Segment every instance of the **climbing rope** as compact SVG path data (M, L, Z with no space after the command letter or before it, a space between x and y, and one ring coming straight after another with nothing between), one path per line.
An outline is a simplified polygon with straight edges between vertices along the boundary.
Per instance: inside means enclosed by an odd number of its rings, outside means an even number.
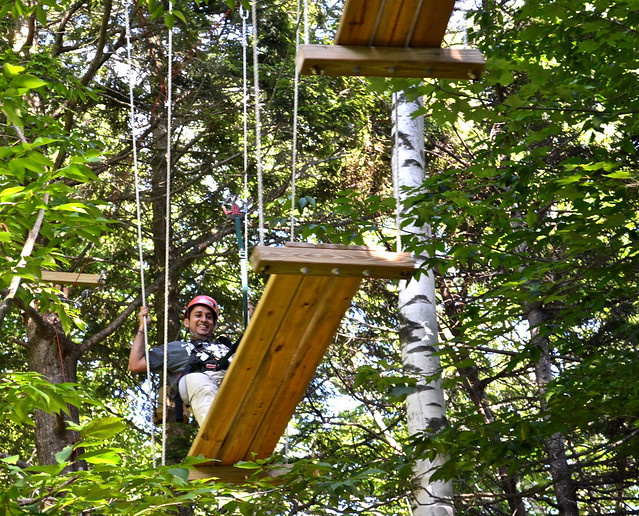
M141 304L146 306L146 294L144 264L143 241L141 209L139 168L138 163L137 146L138 146L135 121L134 76L133 72L131 26L128 7L125 6L127 63L128 67L129 81L130 127L131 133L136 206L138 250L139 271L141 286ZM151 408L149 416L150 420L151 437L150 444L153 467L156 468L156 457L154 449L155 437L155 426L153 420L153 409L154 403L148 348L148 333L147 329L146 318L143 319L144 342L144 348L147 367L147 397Z
M253 32L253 74L254 86L255 134L255 149L258 184L258 202L259 224L259 241L260 245L264 245L264 216L263 193L263 178L261 148L261 135L260 102L259 71L258 48L257 41L258 37L257 16L257 11L256 2L252 2L252 8L251 12L252 16Z
M292 145L291 182L291 201L290 224L290 240L295 241L295 221L296 197L297 167L297 158L298 136L299 119L298 115L299 111L299 89L300 73L295 65L294 84L293 126ZM300 0L297 3L296 28L296 49L299 45L300 40L301 8ZM304 43L308 45L308 1L304 0Z
M398 153L393 151L391 160L393 190L395 201L396 252L402 252L401 231L401 202L399 186L399 172ZM392 108L393 126L396 130L397 124L397 93L392 93Z
M165 261L164 266L165 270L164 285L164 332L163 339L164 343L163 364L163 400L162 423L163 428L162 437L162 465L166 464L167 419L168 367L169 291L170 273L169 269L170 261L170 255L171 205L171 168L172 160L171 151L172 129L172 89L173 31L169 27L168 36L167 77L167 92L166 96L167 114L166 149L166 192L165 215ZM173 1L169 0L168 8L169 16L173 16Z

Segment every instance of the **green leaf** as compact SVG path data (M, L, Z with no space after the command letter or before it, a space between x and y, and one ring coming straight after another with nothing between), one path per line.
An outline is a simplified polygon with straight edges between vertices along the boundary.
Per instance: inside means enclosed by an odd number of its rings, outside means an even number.
M18 75L24 71L25 67L18 65L14 65L10 63L6 62L3 65L3 73L8 77L13 77Z
M67 446L55 454L55 457L58 464L65 463L70 456L73 451L73 447L71 446Z
M14 78L10 83L10 87L30 90L38 88L43 86L47 84L46 82L33 75L29 74L23 74Z
M20 456L18 455L11 455L13 456L4 457L0 457L0 461L9 464L16 464L19 459Z
M92 464L102 464L117 465L122 463L122 458L121 454L124 450L116 450L110 449L106 450L98 449L100 450L95 450L84 453L78 458Z
M166 12L165 14L164 12L164 22L166 26L169 30L172 30L175 24L175 18L173 14L171 13Z

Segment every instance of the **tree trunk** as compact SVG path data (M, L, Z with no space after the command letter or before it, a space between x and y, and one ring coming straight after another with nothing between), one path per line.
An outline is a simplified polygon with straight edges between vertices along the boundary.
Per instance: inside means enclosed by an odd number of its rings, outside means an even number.
M576 491L570 472L566 455L563 436L557 432L545 439L545 446L558 505L559 515L564 516L578 516L578 511ZM542 411L545 412L547 408L545 397L546 387L552 379L552 365L547 338L542 335L540 330L547 320L546 312L540 307L534 307L527 310L527 315L533 344L540 350L540 357L535 366L537 384L540 389L540 400Z
M54 384L69 382L77 383L77 364L80 354L79 349L67 336L63 331L58 317L48 311L37 320L33 316L28 319L27 326L28 343L27 348L27 359L29 369L41 374L50 382ZM35 420L36 452L39 465L56 463L55 454L67 446L75 445L79 439L78 433L67 428L66 421L79 422L78 412L76 408L69 406L69 412L64 414L49 414L37 409L34 416ZM83 469L82 465L76 464L73 469Z
M419 278L401 282L399 295L400 342L405 373L416 379L416 390L408 396L406 401L408 434L413 435L419 433L435 434L447 424L444 395L439 381L429 381L428 378L439 374L441 369L439 358L437 354L438 330L435 297L434 275L430 272L421 274ZM393 110L393 166L398 188L405 186L413 187L421 185L424 179L424 128L422 116L412 120L411 114L422 105L420 100L409 102L402 93L394 95ZM414 516L449 516L453 514L451 482L430 482L431 470L443 461L444 457L433 460L417 460L413 469L413 491L412 496L413 512ZM413 234L425 240L430 237L430 226L418 227L405 227L402 232ZM399 198L403 199L404 195L400 191ZM422 259L417 256L418 266Z

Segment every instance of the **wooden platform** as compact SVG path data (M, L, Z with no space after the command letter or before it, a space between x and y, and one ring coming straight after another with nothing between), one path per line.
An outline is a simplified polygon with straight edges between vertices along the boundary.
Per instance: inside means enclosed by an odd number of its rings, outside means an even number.
M54 271L45 270L41 270L41 280L45 282L49 282L57 284L88 286L98 286L103 284L104 282L99 274L74 273Z
M380 277L406 277L412 274L414 263L407 253L388 253L364 249L345 249L306 247L271 248L258 246L250 258L255 270L272 272L265 289L213 405L188 454L210 458L212 462L193 471L190 478L217 477L224 481L234 482L246 477L246 471L235 471L229 467L239 461L267 458L272 454L294 411L309 385L322 358L365 275Z
M346 0L334 44L341 45L380 46L397 47L439 47L445 34L454 5L455 0Z
M320 45L299 45L296 60L299 73L306 75L351 76L413 77L455 79L477 79L483 70L485 63L480 51L471 49L409 48Z
M346 0L334 45L300 45L295 62L300 74L333 75L339 76L346 75L462 79L477 79L484 68L484 59L479 51L471 49L440 49L454 6L454 0Z

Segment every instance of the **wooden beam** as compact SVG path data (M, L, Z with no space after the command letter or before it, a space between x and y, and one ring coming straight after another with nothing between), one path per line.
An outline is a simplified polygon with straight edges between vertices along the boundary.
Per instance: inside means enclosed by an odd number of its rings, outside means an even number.
M189 471L189 480L206 479L217 479L223 482L230 483L240 484L248 482L250 478L254 476L256 472L255 469L249 469L233 466L211 465L197 465L195 468ZM284 464L278 464L266 470L261 471L257 474L258 478L276 478L288 472L292 466Z
M286 247L268 247L262 246L256 247L250 259L255 271L270 274L291 274L324 275L405 279L411 276L414 271L414 261L410 253L390 253L382 250L360 247L335 248L330 247L299 245L293 245Z
M241 460L263 459L271 455L298 403L311 382L316 370L359 286L365 269L377 274L388 273L396 277L404 277L412 273L415 265L406 253L388 253L362 248L311 247L298 245L284 248L257 247L250 260L263 270L292 271L271 275L265 289L211 409L192 445L188 455L212 459L211 463L196 467L201 472L194 474L214 476L231 482L239 473L226 469ZM348 275L337 275L331 270L337 264L347 270ZM299 274L299 268L308 268L313 274Z
M401 77L457 79L477 79L483 70L485 62L481 53L474 49L408 48L351 46L325 45L299 45L295 64L299 73L305 75Z
M334 44L341 45L380 46L397 47L420 47L435 48L440 47L447 28L454 5L454 0L396 0L392 1L376 0L346 0Z
M47 282L69 285L94 286L99 286L104 283L101 279L101 274L72 273L55 271L41 270L41 280Z

